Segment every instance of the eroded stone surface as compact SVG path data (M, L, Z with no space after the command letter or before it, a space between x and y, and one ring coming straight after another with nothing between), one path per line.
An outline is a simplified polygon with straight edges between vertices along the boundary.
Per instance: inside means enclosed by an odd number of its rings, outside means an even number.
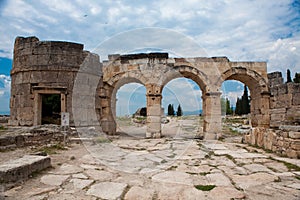
M69 175L55 175L49 174L51 175L45 175L41 178L41 182L48 185L57 186L61 186L59 185L63 184L64 180L65 182L67 178L68 180Z
M103 182L101 183L95 184L91 186L91 187L87 192L86 194L88 195L92 195L103 199L116 199L120 198L123 193L124 193L127 186L128 185L123 183L107 182Z

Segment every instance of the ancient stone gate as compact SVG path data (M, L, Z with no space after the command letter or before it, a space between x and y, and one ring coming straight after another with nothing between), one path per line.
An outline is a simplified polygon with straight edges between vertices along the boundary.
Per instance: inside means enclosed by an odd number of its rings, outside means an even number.
M269 127L269 101L270 95L268 87L267 67L265 62L233 62L224 57L171 58L165 53L158 53L123 55L110 55L109 60L100 63L99 56L83 50L83 45L65 42L40 42L37 37L23 38L18 37L15 42L13 68L11 74L12 78L11 101L11 112L10 125L40 125L40 95L44 93L61 94L61 111L70 112L71 125L94 125L99 122L103 131L113 135L116 131L115 110L117 90L125 84L133 82L141 83L146 87L147 107L147 126L146 137L161 137L161 114L162 88L170 81L179 77L183 77L191 79L197 83L202 91L204 124L203 128L206 139L216 139L221 132L221 110L220 99L222 83L226 80L237 80L243 82L249 87L251 94L251 124L255 127ZM88 99L88 105L81 103L73 94L79 92L73 90L75 80L79 73L84 73L87 78L79 81L81 89L77 98ZM80 114L83 116L80 123L74 122L74 108L80 107ZM79 71L83 68L97 70L91 71ZM92 115L96 112L96 117Z

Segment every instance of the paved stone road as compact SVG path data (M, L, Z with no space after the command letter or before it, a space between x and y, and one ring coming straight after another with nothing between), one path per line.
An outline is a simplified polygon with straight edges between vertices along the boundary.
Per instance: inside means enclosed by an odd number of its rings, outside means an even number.
M242 144L226 143L218 141L200 141L189 139L136 139L125 138L116 139L111 142L103 141L98 143L74 144L70 150L51 155L53 168L35 176L20 186L4 192L5 199L115 199L217 199L268 199L293 200L300 199L300 171L295 171L296 166L300 167L300 160L284 158ZM203 191L207 185L212 185L213 189L209 191Z

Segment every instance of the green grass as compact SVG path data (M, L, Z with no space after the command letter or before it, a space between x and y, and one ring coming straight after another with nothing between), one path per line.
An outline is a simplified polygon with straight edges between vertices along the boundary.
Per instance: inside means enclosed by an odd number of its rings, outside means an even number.
M200 175L202 176L204 176L211 173L209 172L201 172Z
M271 157L269 157L269 159L279 162L283 163L287 168L289 171L300 171L300 167L291 163L284 161L278 160Z
M96 138L95 142L98 143L110 143L111 141L107 138L103 137L100 137Z
M300 171L300 167L298 167L298 166L291 163L285 162L286 161L281 161L288 169L290 171Z
M0 130L6 130L8 128L3 127L5 126L0 125Z
M45 146L39 149L38 151L48 154L56 154L57 152L57 150L66 150L66 148L61 144L55 144L51 146Z
M204 191L209 191L216 187L215 185L195 185L194 187L199 190Z

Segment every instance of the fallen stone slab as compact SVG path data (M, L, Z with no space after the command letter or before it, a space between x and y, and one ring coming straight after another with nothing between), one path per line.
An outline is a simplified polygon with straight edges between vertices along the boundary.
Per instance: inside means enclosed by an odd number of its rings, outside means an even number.
M5 187L13 186L14 184L15 183L28 179L31 174L42 170L47 168L51 166L51 160L49 156L30 155L26 155L21 158L14 160L8 161L8 162L1 165L0 166L0 183L1 183L8 186Z
M127 200L152 200L154 195L154 193L155 191L151 189L147 189L137 186L133 186L126 194L124 199Z
M86 194L88 195L92 195L102 199L119 199L125 191L128 185L124 183L107 182L103 182L101 183L92 185L90 189L88 190Z
M75 188L83 190L81 189L83 189L90 185L95 181L91 180L87 180L77 179L73 179L69 182L72 182Z
M43 183L47 185L55 186L59 186L63 184L69 177L69 175L55 175L51 174L49 175L45 175L40 179L41 183Z
M193 185L193 183L192 179L190 175L184 172L174 171L167 171L160 173L153 176L152 179L153 181L165 183L177 184L188 185Z

